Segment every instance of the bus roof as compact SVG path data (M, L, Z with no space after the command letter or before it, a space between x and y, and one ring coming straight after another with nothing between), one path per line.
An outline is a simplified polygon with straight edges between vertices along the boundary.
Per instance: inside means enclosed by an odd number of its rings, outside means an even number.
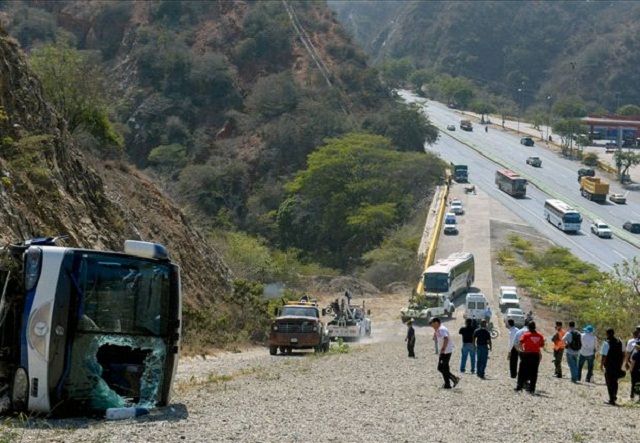
M426 269L425 274L430 273L448 273L451 269L460 264L470 260L473 261L473 254L466 252L459 252L451 254L448 258L438 260L436 263L430 266Z
M504 169L496 171L500 174L510 179L521 179L522 177L517 173L511 170L507 169Z
M545 202L545 206L551 206L563 212L578 212L576 209L561 200L557 199L547 199Z

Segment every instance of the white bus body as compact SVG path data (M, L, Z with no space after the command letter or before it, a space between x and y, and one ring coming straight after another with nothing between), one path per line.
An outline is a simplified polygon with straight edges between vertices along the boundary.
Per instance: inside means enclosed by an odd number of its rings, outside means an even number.
M474 283L475 269L474 258L473 254L464 252L450 254L448 258L439 260L425 271L423 275L423 283L425 294L430 295L444 295L447 299L452 299L460 293L468 289Z
M560 200L554 199L549 199L545 201L544 208L544 216L547 221L561 230L567 232L576 232L580 231L582 219L581 214L571 206Z
M112 407L139 406L149 408L168 403L178 360L181 320L181 296L179 266L169 261L165 247L152 243L128 241L124 253L89 250L55 246L55 239L34 239L4 250L8 255L1 268L0 337L0 374L9 388L11 409L58 415L96 414Z

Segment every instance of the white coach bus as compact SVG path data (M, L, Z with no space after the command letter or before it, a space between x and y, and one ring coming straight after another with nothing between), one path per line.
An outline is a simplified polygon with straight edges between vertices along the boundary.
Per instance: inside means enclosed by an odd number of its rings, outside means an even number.
M450 300L460 293L467 290L474 283L475 269L474 257L472 253L462 252L450 254L448 258L439 260L425 271L423 275L423 283L425 294L432 295L432 294L443 295Z
M14 410L57 415L95 414L110 408L137 406L148 408L167 404L178 360L181 325L181 296L179 267L170 261L166 249L159 244L127 240L123 252L101 251L57 246L54 238L39 238L2 249L0 264L0 388L10 398L9 407Z
M581 214L571 206L560 200L554 199L549 199L545 201L544 210L544 216L547 221L561 230L565 232L576 232L580 231L582 219Z

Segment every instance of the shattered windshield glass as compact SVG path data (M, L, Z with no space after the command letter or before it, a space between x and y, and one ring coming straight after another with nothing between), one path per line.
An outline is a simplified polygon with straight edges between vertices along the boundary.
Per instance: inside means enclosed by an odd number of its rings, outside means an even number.
M78 284L83 296L83 309L79 324L79 332L90 332L165 335L167 331L168 312L171 287L170 280L171 272L169 264L160 263L122 256L102 254L95 254L83 252L78 271Z

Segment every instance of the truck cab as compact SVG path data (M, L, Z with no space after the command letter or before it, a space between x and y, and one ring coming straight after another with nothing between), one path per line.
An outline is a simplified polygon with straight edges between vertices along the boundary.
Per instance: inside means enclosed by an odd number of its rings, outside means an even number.
M451 318L455 310L455 306L448 298L441 294L431 293L427 293L410 303L408 307L401 310L401 316L403 323L411 319L419 323L423 323L428 324L432 317L446 317Z
M277 355L278 348L282 354L291 354L294 349L313 349L317 352L326 352L329 348L329 336L326 328L321 319L321 311L316 302L304 298L296 302L289 302L276 310L276 317L271 323L269 339L269 351L271 355Z

